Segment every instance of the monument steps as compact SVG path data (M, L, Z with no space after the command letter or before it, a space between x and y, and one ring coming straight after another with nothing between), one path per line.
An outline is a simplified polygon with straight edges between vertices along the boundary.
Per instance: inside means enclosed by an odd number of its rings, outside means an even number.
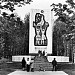
M51 71L52 69L52 65L47 59L45 56L39 56L41 57L37 56L34 58L34 71L45 71L43 70L47 71Z
M34 62L48 62L47 58L44 56L38 57L40 56L36 56L34 60Z

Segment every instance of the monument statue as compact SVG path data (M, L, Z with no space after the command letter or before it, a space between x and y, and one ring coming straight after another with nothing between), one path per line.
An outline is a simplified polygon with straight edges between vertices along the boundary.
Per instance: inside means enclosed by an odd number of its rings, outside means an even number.
M47 28L49 25L49 23L45 21L45 16L44 15L40 13L36 13L35 16L35 21L33 21L33 27L35 28L35 32L34 43L35 46L47 46L48 42L48 40L46 34Z

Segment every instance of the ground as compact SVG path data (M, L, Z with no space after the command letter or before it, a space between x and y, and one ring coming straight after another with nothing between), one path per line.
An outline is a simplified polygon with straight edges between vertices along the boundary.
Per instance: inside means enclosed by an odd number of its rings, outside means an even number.
M10 73L15 71L15 70L19 69L23 70L21 68L21 63L16 62L18 63L12 62L14 63L0 63L0 75L6 75ZM58 63L57 71L58 70L59 71L63 71L67 73L69 75L75 75L75 64L67 63Z

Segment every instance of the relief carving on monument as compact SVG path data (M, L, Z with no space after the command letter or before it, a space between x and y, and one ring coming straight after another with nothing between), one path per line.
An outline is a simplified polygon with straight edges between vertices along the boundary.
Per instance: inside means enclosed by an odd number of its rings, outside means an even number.
M35 21L33 21L33 27L35 28L35 32L34 43L35 46L47 46L48 44L48 40L46 34L47 29L49 25L49 23L45 21L45 16L44 15L40 13L36 13L35 16Z

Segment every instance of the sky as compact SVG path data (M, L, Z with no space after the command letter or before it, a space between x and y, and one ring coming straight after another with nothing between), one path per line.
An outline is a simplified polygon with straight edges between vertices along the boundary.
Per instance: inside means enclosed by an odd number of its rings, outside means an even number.
M17 12L19 16L20 16L23 21L26 13L27 14L29 12L30 12L31 9L51 9L50 5L53 3L63 3L61 4L65 3L65 0L32 0L34 1L30 3L32 4L26 4L25 6L21 7L16 7L16 11L13 11L16 13Z
M50 5L53 3L65 3L65 0L32 0L34 1L30 3L32 4L27 4L21 8L17 8L16 12L18 13L22 20L24 19L24 15L29 12L30 12L31 9L51 9Z
M30 3L32 4L26 4L25 6L19 7L15 6L16 11L15 9L14 13L17 13L19 17L23 20L24 20L25 14L28 14L26 13L30 12L31 9L51 9L50 5L53 3L58 4L56 3L60 3L64 4L66 0L31 0L34 1ZM2 8L3 13L5 11L10 14L12 13L8 10L3 10ZM56 19L56 17L53 18Z

